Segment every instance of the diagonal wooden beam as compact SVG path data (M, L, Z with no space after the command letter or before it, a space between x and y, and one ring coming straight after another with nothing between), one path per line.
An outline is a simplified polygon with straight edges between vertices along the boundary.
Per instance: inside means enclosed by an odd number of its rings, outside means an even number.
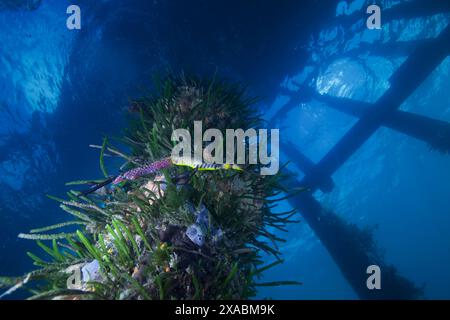
M394 111L398 109L401 105L442 62L447 56L449 52L450 42L450 26L449 24L433 42L428 45L420 46L398 69L394 75L390 78L391 86L387 91L358 121L343 137L321 160L302 181L302 185L314 189L329 177L347 161L383 123L390 115Z
M309 174L316 164L306 156L302 152L297 146L281 141L280 146L283 151L294 164L298 166L301 171L305 174ZM325 193L330 192L333 190L335 184L334 183L330 176L329 178L325 180L317 187Z
M366 55L388 57L405 57L409 55L418 47L425 44L432 42L432 39L419 39L421 40L399 41L394 41L386 43L361 43L357 48L347 51L342 57L349 57L353 58L357 57L361 55Z
M445 153L450 153L450 123L425 116L399 110L395 110L383 121L382 125L391 129L428 143L433 148ZM339 98L331 96L314 93L311 97L318 101L325 103L327 106L347 114L357 117L361 117L374 107L372 104L344 98Z
M446 154L450 154L450 123L443 121L412 113L400 111L396 111L391 116L387 118L384 124L387 127L428 143L432 148Z

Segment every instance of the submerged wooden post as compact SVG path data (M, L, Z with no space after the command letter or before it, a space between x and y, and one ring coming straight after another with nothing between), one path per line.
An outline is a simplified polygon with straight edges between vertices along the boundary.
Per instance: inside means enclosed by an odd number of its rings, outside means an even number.
M361 230L357 226L347 222L336 214L321 207L320 203L308 192L304 192L288 200L293 207L299 208L305 220L315 233L330 254L342 273L357 295L362 299L418 299L422 294L421 289L416 287L412 282L398 274L393 266L387 264L382 257L373 241L370 231ZM366 272L368 266L375 265L380 266L381 272L381 290L368 290L366 282L369 276Z
M387 265L378 254L369 234L346 222L331 211L324 210L313 196L313 192L329 179L334 173L386 121L417 88L439 65L449 53L450 43L450 24L437 38L427 45L420 46L397 71L391 79L391 87L385 94L374 106L366 110L359 120L344 136L322 159L318 164L311 168L302 181L293 183L291 187L308 187L311 191L290 199L290 204L299 209L305 219L331 255L343 274L360 298L367 299L414 299L420 296L421 290L417 288L408 280L398 275L393 267ZM374 263L382 269L383 285L381 290L369 290L366 285L367 276L366 269Z
M284 152L295 165L299 167L299 168L304 174L308 174L315 167L315 163L302 153L300 149L294 145L289 145L281 140L280 145ZM324 182L317 187L324 192L331 192L335 185L330 176L328 179L324 179Z

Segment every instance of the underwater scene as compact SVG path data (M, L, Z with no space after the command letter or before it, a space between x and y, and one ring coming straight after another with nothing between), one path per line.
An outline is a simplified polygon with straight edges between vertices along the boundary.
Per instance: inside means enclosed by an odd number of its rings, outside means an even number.
M383 300L450 300L450 0L214 0L0 0L0 299L107 300Z

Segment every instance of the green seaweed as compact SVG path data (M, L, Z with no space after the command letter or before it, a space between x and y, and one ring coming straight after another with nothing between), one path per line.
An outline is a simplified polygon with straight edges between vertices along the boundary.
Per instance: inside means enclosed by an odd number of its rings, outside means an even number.
M154 180L155 176L148 176L109 187L107 194L94 193L83 196L78 190L70 190L67 194L68 200L52 196L47 196L58 202L62 210L76 218L69 221L31 230L29 234L21 233L20 238L34 240L49 258L43 259L36 253L27 252L37 269L20 278L0 278L0 287L5 288L24 281L20 287L32 293L31 299L75 298L88 299L247 299L256 295L256 287L278 285L300 285L295 281L281 281L257 283L256 279L265 271L283 262L277 245L285 240L272 230L286 231L286 224L295 223L296 210L274 213L275 205L293 195L283 187L283 175L259 176L259 166L246 164L243 172L199 172L183 167L166 168L159 173L165 182ZM168 157L173 146L171 139L172 129L185 128L193 135L193 121L202 119L206 126L221 130L257 128L263 123L253 106L256 100L246 98L244 88L216 79L209 80L183 76L179 77L169 76L156 84L153 94L131 101L138 109L138 114L133 115L125 137L119 141L129 148L127 152L121 151L104 138L100 151L99 165L103 176L109 178L105 162L106 151L125 161L122 169L127 170ZM83 289L67 289L67 269L98 260L102 279L86 283ZM192 210L199 210L203 205L209 211L204 244L201 249L186 237L185 230L196 221ZM68 186L90 185L103 182L104 178L68 182ZM275 262L262 266L262 253L276 258ZM177 186L175 177L189 175L189 181ZM215 230L221 229L223 235L213 239ZM75 226L81 228L74 233L67 230ZM44 233L53 230L62 231L54 234ZM152 181L156 189L146 187ZM51 247L42 242L51 240Z
M104 160L104 154L106 149L107 143L107 138L104 138L103 141L102 147L101 149L99 161L101 170L105 178L108 178L109 176L105 167Z

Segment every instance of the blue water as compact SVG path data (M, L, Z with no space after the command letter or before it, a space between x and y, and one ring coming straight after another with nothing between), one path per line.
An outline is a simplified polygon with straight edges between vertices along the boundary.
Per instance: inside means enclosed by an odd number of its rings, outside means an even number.
M365 25L365 1L276 1L201 1L147 1L130 0L76 1L82 11L82 30L66 29L66 8L74 2L63 0L43 0L36 10L0 8L0 275L18 275L32 268L25 252L34 248L34 244L17 238L19 232L65 220L66 216L45 194L64 195L66 181L99 176L98 153L87 146L100 143L103 136L119 135L127 122L125 115L128 98L139 95L157 71L169 70L208 75L214 74L249 84L250 94L263 97L260 107L266 119L281 129L281 139L297 146L314 162L319 161L357 120L316 102L298 103L274 120L274 116L290 99L289 94L298 90L298 85L307 84L322 94L374 103L390 87L389 78L408 56L404 54L352 54L360 47L435 38L450 21L450 14L433 14L423 17L398 17L384 22L382 30L366 30ZM330 194L316 192L315 196L326 207L359 226L376 226L375 239L384 252L386 261L394 265L402 275L420 286L425 285L425 298L450 299L450 159L422 142L382 127L333 176L336 187ZM290 226L286 244L281 245L285 263L266 273L264 280L298 279L304 286L263 289L258 297L297 299L353 299L357 297L322 244L305 222ZM447 58L426 82L402 105L400 109L450 122L450 58ZM384 11L409 1L387 1L379 1ZM362 16L346 27L338 27L339 18ZM302 174L293 164L292 170Z

